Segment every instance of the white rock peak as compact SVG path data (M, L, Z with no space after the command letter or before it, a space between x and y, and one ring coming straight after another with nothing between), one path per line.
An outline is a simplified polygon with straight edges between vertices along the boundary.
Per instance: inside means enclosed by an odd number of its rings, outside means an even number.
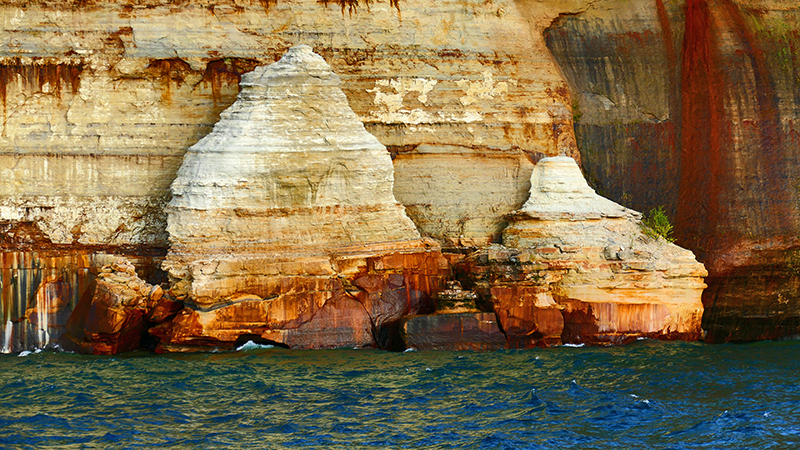
M224 248L231 245L243 247L306 246L325 247L420 239L419 233L393 195L393 165L386 148L366 130L350 107L339 78L321 56L315 54L308 45L293 46L277 63L257 68L242 77L241 91L235 103L222 112L214 130L189 149L172 187L173 197L169 207L168 229L173 246L186 244Z
M587 183L579 167L573 158L566 156L544 157L535 166L531 176L531 186L529 198L520 210L515 213L543 220L563 218L568 218L576 220L603 217L622 217L639 218L641 214L616 203L597 194Z

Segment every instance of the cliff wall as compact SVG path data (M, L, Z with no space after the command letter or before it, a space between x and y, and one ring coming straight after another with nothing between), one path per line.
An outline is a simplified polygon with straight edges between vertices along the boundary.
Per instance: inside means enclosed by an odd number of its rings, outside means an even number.
M600 193L642 212L663 205L674 220L679 244L694 251L709 270L703 327L712 341L764 339L800 332L800 299L797 288L800 220L797 183L800 178L798 113L800 109L798 49L800 6L782 1L691 0L675 2L658 0L629 2L599 1L580 14L563 16L545 32L547 42L573 91L576 136L587 176Z
M274 62L291 45L308 44L321 54L341 77L350 105L366 126L392 153L397 171L395 193L423 234L448 243L485 243L499 238L505 214L520 206L526 197L532 162L541 156L568 153L576 157L566 85L546 49L541 32L565 7L555 5L498 1L399 2L237 1L208 2L110 1L1 2L0 7L0 100L2 104L0 220L35 223L52 243L166 246L164 204L185 150L209 132L223 110L235 100L241 75L260 64Z
M342 80L342 88L357 117L392 155L395 172L394 194L424 237L433 237L446 248L500 243L508 214L520 208L528 196L532 167L542 156L569 155L579 161L597 193L640 211L663 204L676 224L678 243L694 250L710 270L703 325L712 340L771 338L800 332L798 212L798 130L797 7L778 2L729 0L621 1L444 0L436 3L411 0L111 1L0 1L0 118L0 249L59 255L102 251L162 257L168 245L165 206L185 150L207 135L223 110L235 101L242 74L277 60L291 45L307 44L324 57ZM70 284L70 297L81 298L84 281Z

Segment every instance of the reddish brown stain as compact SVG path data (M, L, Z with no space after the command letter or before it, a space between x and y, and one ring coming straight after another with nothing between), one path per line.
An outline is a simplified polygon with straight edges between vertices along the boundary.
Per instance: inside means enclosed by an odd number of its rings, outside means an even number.
M681 177L677 223L680 244L696 250L699 258L713 267L720 252L742 240L792 234L792 211L788 196L787 158L782 140L777 92L762 48L746 24L740 9L729 0L688 0L686 7L686 28L684 40L682 76L682 135ZM738 107L726 104L744 97L745 113L752 112L756 117L739 119L730 112ZM734 170L734 160L745 162L750 175L746 178ZM742 210L751 211L751 219L746 219L740 214Z
M0 64L0 100L3 106L3 120L4 124L7 117L7 98L9 85L21 81L23 90L27 92L42 92L45 85L49 85L52 93L60 99L62 92L62 88L68 86L72 95L76 95L80 85L80 76L84 67L82 63L66 64L53 64L35 59L30 63L24 63L15 58L10 64ZM2 131L5 132L5 126Z
M344 14L346 10L351 15L357 11L359 6L363 4L369 11L369 7L373 0L318 0L318 2L326 7L331 4L335 4L340 6L342 14ZM399 0L389 0L390 6L395 8L399 15L400 11Z
M207 83L211 85L213 101L215 105L221 102L221 89L224 84L233 84L238 85L241 80L241 75L253 70L259 63L257 60L229 58L213 60L208 63L202 78L202 82Z
M41 92L46 84L49 84L53 92L60 98L62 86L69 86L73 95L77 93L79 87L80 75L83 69L83 64L79 63L71 64L56 64L39 62L35 60L31 63L23 63L18 58L9 64L0 64L0 97L5 104L8 84L16 82L20 77L25 91Z
M161 79L162 85L162 101L167 104L171 104L171 87L173 80L178 87L184 82L187 74L193 72L189 64L179 58L171 58L169 59L160 59L152 61L148 66L148 70L157 77Z
M765 52L755 36L749 29L739 8L729 0L720 0L721 8L727 20L735 32L743 54L749 61L753 71L755 90L750 94L755 96L754 102L758 123L759 141L756 147L759 151L757 157L761 167L760 182L761 198L758 205L762 219L769 222L770 234L777 235L792 233L791 211L788 207L787 188L786 184L787 176L785 172L786 157L782 141L778 101L779 97L766 59Z
M706 0L688 0L686 6L686 18L683 51L682 82L682 126L681 176L676 226L680 243L697 251L699 259L705 260L711 247L715 246L712 240L718 228L720 217L724 214L722 210L720 191L726 183L726 160L722 157L723 144L728 142L728 133L724 118L724 90L727 83L718 69L718 49L712 30L711 14Z

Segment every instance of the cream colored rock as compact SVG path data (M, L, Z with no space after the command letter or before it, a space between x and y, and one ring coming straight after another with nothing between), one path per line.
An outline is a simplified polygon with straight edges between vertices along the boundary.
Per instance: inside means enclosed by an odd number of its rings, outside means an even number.
M425 248L418 231L392 193L393 167L387 150L364 127L349 106L338 77L328 64L307 45L292 47L280 61L245 74L238 100L224 112L212 132L189 149L172 188L173 194L168 217L171 247L167 265L175 278L192 279L187 294L197 302L212 303L235 294L262 292L260 286L280 274L294 274L313 277L330 277L336 273L329 255L340 253L378 254L394 251L419 251ZM179 274L181 264L188 268Z

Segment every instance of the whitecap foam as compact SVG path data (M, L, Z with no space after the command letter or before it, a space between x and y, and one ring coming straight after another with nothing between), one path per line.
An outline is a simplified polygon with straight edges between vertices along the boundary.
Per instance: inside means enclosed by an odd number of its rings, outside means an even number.
M404 353L412 352L416 352L418 350L414 349L416 348L410 347L405 350L404 349Z
M577 348L584 347L585 345L585 343L575 344L567 343L562 345L565 347L570 347Z
M25 351L20 352L18 356L20 357L24 357L32 354L33 352L25 350Z
M244 344L237 348L236 351L245 351L257 349L267 349L274 348L274 345L264 344L258 344L250 340Z

